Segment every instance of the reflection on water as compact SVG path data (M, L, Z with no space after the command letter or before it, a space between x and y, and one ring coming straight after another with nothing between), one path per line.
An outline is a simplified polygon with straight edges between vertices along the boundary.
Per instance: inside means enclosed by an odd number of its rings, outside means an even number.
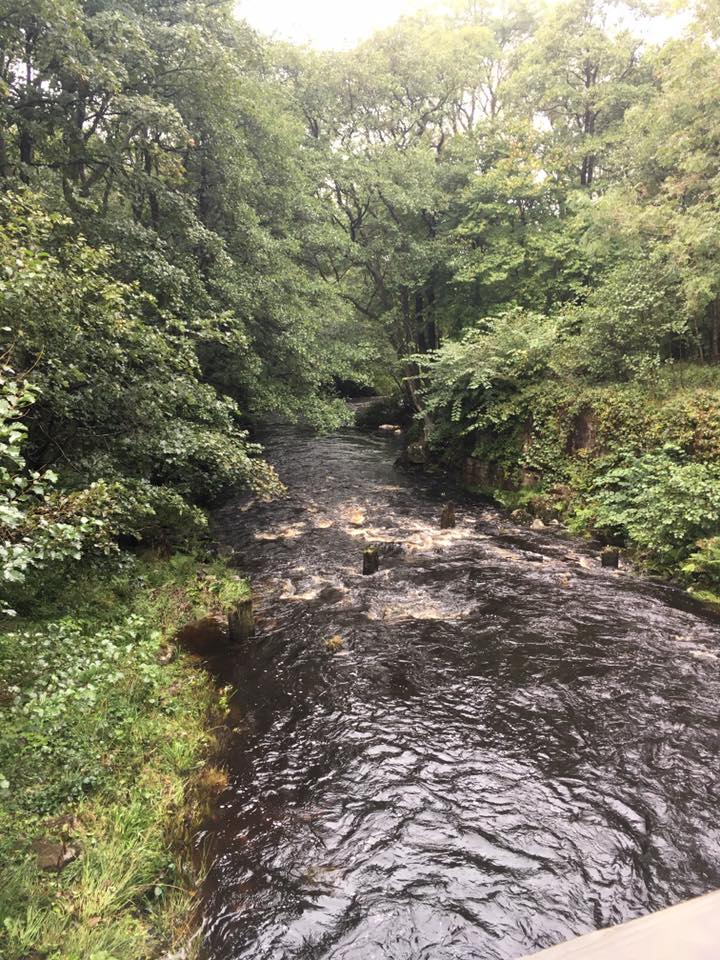
M241 718L228 748L230 783L204 839L212 862L203 900L205 956L210 960L492 960L519 956L588 930L621 921L720 886L719 623L679 593L622 572L602 570L593 554L558 534L517 529L492 508L457 498L457 528L439 530L443 488L393 469L394 441L348 433L317 440L279 429L269 442L269 454L290 489L282 504L230 504L218 517L219 532L254 579L259 633L224 669L238 690L233 715ZM366 541L382 544L382 569L374 576L361 576L361 550Z

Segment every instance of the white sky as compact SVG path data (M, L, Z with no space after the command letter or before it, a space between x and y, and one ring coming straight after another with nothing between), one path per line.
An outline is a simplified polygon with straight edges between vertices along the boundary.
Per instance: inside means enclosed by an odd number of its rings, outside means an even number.
M298 43L311 43L314 47L340 49L350 47L376 30L388 26L404 14L426 5L414 0L326 0L237 0L236 13L261 32Z
M251 25L262 33L301 44L308 43L318 48L346 49L370 35L373 31L388 26L401 16L419 8L431 6L431 0L340 0L236 0L236 12L239 17L248 20ZM632 25L636 33L651 41L661 42L681 32L687 16L681 14L652 22L636 20Z

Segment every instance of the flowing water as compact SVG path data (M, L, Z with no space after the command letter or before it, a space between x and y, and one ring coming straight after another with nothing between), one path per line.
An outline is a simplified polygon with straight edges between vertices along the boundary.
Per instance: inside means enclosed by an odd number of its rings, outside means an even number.
M348 431L319 440L278 429L267 449L290 491L282 503L234 502L218 516L219 531L254 582L259 634L222 667L237 689L227 758L231 782L203 839L212 862L203 900L204 955L210 960L492 960L510 958L720 887L720 812L719 783L720 627L717 620L678 591L599 566L596 553L552 530L537 532L517 527L493 507L460 498L455 530L441 531L438 519L447 482L408 475L396 469L394 441ZM361 550L369 542L384 544L380 573L361 576Z

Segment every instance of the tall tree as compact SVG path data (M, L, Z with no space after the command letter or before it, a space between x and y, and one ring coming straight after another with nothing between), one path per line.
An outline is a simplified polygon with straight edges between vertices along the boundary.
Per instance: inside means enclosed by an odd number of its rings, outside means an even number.
M607 149L617 134L625 112L642 95L642 81L647 77L640 67L640 43L629 31L615 29L610 21L618 5L610 0L570 0L548 10L534 37L527 44L521 67L513 78L515 100L535 122L541 121L547 128L546 164L548 172L585 188L593 187L602 175Z

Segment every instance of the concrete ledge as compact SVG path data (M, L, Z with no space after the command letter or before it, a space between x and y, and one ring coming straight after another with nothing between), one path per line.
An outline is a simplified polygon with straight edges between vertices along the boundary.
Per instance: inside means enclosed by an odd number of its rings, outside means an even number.
M720 960L720 890L617 926L594 932L539 952L521 960Z

